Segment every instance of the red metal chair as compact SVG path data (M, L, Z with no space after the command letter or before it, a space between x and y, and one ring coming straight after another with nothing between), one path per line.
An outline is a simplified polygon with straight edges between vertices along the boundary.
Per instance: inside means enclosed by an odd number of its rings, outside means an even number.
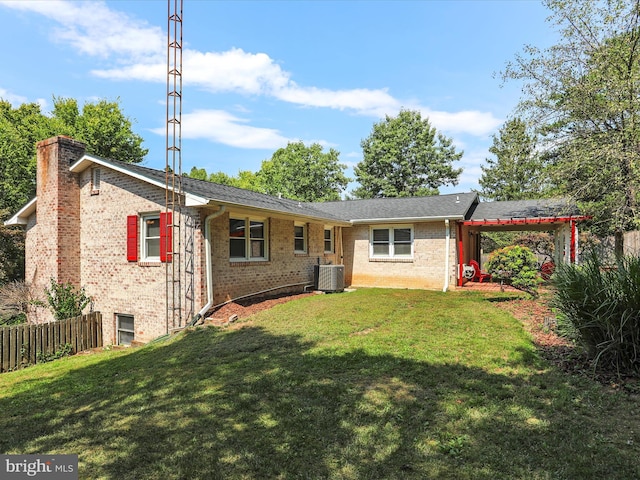
M554 262L550 261L546 261L541 265L540 270L542 278L546 281L550 280L550 279L553 274L555 270L555 266Z
M477 261L473 260L470 260L469 263L474 269L474 275L472 281L476 281L480 283L482 283L485 281L490 281L491 279L491 274L484 272L481 271L480 266Z

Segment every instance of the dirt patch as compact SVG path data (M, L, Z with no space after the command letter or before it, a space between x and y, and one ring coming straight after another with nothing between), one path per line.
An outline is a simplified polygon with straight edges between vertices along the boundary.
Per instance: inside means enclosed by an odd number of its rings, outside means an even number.
M210 312L206 319L206 324L219 326L228 324L230 320L236 318L241 319L271 308L276 305L317 294L315 293L301 293L297 294L289 294L266 297L252 298L240 300L225 304Z

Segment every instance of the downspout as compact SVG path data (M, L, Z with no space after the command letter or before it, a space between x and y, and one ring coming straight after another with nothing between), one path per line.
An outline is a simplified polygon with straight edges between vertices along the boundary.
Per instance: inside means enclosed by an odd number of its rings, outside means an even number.
M450 230L449 219L445 219L445 276L443 288L443 292L447 291L449 287L449 266L450 244Z
M207 302L188 324L188 326L193 326L202 318L213 305L213 285L212 262L211 256L212 252L211 229L210 225L212 220L223 214L226 210L226 206L220 206L219 210L207 216L204 221L205 243L205 254L207 297Z

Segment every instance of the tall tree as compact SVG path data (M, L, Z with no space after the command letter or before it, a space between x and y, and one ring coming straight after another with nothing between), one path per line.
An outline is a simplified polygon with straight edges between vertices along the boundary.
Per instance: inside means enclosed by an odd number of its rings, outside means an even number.
M54 131L50 119L41 114L39 105L35 103L23 104L14 109L9 102L0 100L0 208L6 216L0 219L4 220L9 213L14 212L27 202L35 193L36 171L36 142L52 136Z
M539 154L536 148L536 140L535 135L529 133L525 122L519 118L514 118L506 122L497 135L493 135L493 144L488 151L496 157L485 159L486 165L481 166L482 174L478 182L482 188L480 193L485 198L495 200L517 200L538 198L543 195L548 186L543 156Z
M301 141L287 144L287 147L278 149L270 159L262 162L261 168L257 174L266 193L273 195L280 195L291 199L311 202L337 200L341 199L341 192L347 185L349 180L344 173L346 166L339 163L339 152L331 148L328 152L323 152L322 146L317 143L307 146Z
M205 171L207 170L203 168L192 167L191 171L186 175L192 178L209 181L211 182L264 193L264 189L257 174L248 170L240 170L237 176L231 176L221 171L209 174Z
M87 144L87 152L102 157L115 159L131 163L140 163L148 153L148 149L142 148L143 138L132 131L132 121L121 111L119 100L115 101L100 100L95 103L85 103L80 113L77 101L71 98L54 97L53 124L57 131L68 135Z
M520 107L539 126L546 143L545 148L552 154L554 179L566 193L574 196L593 215L600 233L613 233L616 238L616 251L621 252L624 231L639 227L638 190L640 184L640 0L546 0L546 4L552 12L550 18L559 29L560 37L558 43L544 50L529 46L508 65L504 73L505 79L525 80L524 97Z
M36 142L60 134L69 135L86 143L88 152L101 156L132 162L141 162L148 150L141 148L142 138L133 132L131 122L122 112L117 102L100 101L85 104L81 114L78 109L76 99L54 98L54 109L51 115L43 114L39 105L35 103L23 104L15 108L8 102L0 99L0 222L5 220L36 194ZM11 280L17 280L23 273L22 232L5 227L0 223L0 283Z
M361 185L352 192L358 198L422 196L438 194L438 187L448 184L456 185L462 169L454 169L452 163L462 158L463 152L457 152L451 139L437 132L430 124L427 118L423 119L418 111L401 110L397 117L386 116L385 120L375 124L370 135L361 142L364 158L355 168L356 179Z
M35 103L23 104L14 109L8 101L0 100L0 209L4 209L8 212L14 212L35 194L36 166L36 142L60 134L68 135L87 144L87 151L96 155L136 163L141 162L148 151L142 147L142 138L133 132L131 120L122 112L118 103L102 100L95 103L86 103L80 113L75 99L54 98L54 108L50 116L43 114L39 105Z

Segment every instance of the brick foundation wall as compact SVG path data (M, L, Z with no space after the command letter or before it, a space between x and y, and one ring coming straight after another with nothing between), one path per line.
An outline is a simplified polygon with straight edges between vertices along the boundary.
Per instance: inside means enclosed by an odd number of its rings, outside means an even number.
M345 282L354 287L379 287L402 288L431 289L442 289L444 284L445 253L446 249L445 224L441 222L417 223L413 225L414 229L414 255L412 260L376 259L372 261L369 257L369 225L360 225L343 229L344 258L345 268ZM452 221L450 226L449 275L449 288L455 288L455 264L456 260L455 245L455 225Z

